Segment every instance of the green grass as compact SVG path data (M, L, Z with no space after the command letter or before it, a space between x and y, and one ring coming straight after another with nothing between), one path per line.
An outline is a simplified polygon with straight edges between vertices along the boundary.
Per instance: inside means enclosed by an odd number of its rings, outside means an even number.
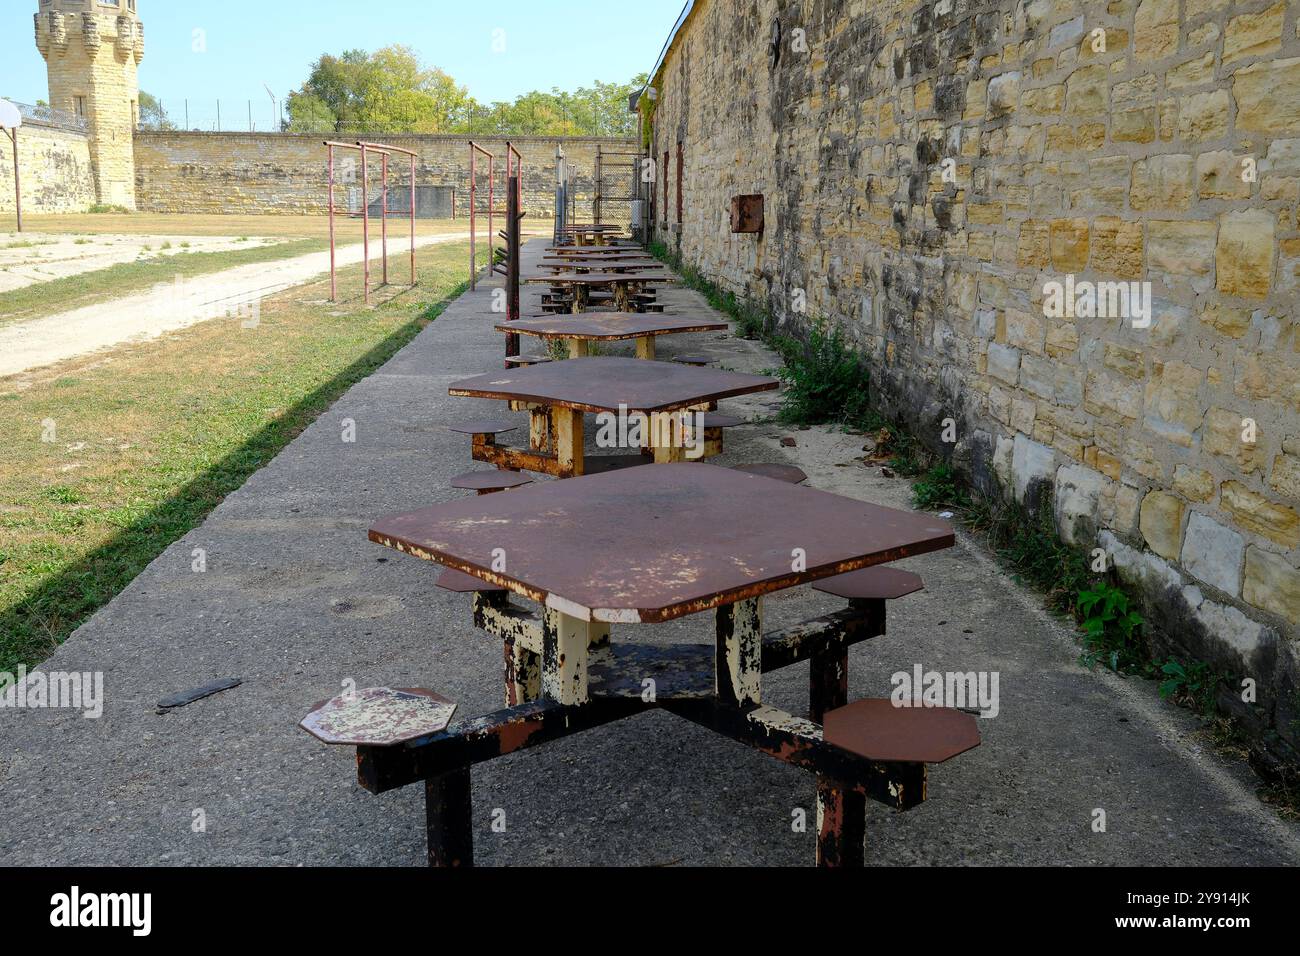
M319 251L329 246L319 240L305 239L271 245L217 252L181 253L171 256L147 257L101 269L23 287L6 293L0 300L0 325L36 319L133 293L146 291L156 285L171 282L178 276L188 278L239 266L274 261Z
M673 253L664 243L656 242L649 246L650 253L673 268L682 277L683 285L702 294L711 308L726 314L735 322L735 331L741 338L760 340L780 354L784 365L775 372L786 385L778 418L783 423L797 425L837 424L861 430L883 424L869 406L869 374L865 363L846 343L841 329L819 320L812 321L803 339L773 335L774 321L769 311L757 302L739 298L729 290L723 290Z
M941 463L929 468L913 485L913 504L918 509L933 510L943 507L961 508L970 505L970 498L960 479L958 473L949 465Z
M46 379L14 392L0 382L0 408L9 427L0 452L0 671L40 662L91 614L117 594L160 552L196 525L354 383L371 373L405 344L465 286L465 243L434 247L421 254L419 289L386 291L387 300L369 310L360 303L360 266L340 271L340 305L322 307L329 281L317 282L265 300L257 328L243 328L238 318L208 321L150 343L67 364Z
M1060 539L1050 493L1040 495L1036 510L1009 500L999 491L989 499L978 494L959 470L942 460L899 425L887 422L869 407L868 369L845 343L839 330L814 321L803 341L774 335L772 315L759 304L735 298L685 263L663 243L652 243L649 251L682 275L684 285L703 294L711 307L732 317L739 335L760 340L779 353L784 363L776 372L786 384L779 420L794 424L837 424L875 432L875 451L899 476L912 479L913 506L923 510L952 509L969 529L980 535L1017 582L1041 592L1049 609L1074 620L1081 627L1081 662L1091 667L1101 665L1122 673L1159 681L1160 696L1207 716L1215 711L1215 689L1224 679L1203 662L1172 658L1156 659L1142 616L1130 607L1130 598L1112 572L1093 571L1086 553Z
M786 386L778 419L784 423L802 425L837 424L861 428L873 421L869 409L869 375L865 364L846 344L840 329L819 321L811 324L805 341L782 336L774 340L774 346L782 356L783 364L777 373Z
M54 240L18 240L0 244L0 250L24 249L53 244Z

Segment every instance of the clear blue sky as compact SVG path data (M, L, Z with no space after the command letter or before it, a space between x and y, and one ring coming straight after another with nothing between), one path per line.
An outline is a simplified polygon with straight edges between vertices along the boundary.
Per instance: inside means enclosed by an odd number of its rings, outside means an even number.
M266 129L273 115L263 82L282 99L305 79L310 63L322 54L353 48L374 49L394 43L410 44L427 64L446 70L480 102L507 100L533 89L572 89L594 81L621 82L652 67L685 0L297 0L137 0L146 35L146 54L140 69L140 87L161 98L174 118L183 99L190 98L192 114L220 96L224 111L246 114L246 100L253 99L255 111L266 116L257 126ZM45 64L34 45L32 19L37 0L3 0L0 28L0 96L30 103L48 97ZM206 30L206 53L192 52L194 29ZM495 30L504 30L505 52L493 52Z

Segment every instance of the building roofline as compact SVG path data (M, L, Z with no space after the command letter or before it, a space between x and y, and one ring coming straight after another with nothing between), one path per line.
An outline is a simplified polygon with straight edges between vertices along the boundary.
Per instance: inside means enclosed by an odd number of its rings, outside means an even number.
M675 40L695 7L695 0L687 0L673 27L653 67L649 72L646 83L641 90L642 94L653 84L668 55Z

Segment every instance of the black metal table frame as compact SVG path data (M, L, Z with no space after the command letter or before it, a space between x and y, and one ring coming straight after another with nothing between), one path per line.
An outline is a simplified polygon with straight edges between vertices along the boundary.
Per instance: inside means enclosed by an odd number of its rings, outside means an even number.
M607 624L584 622L548 608L533 610L513 603L505 590L474 593L474 625L504 641L505 709L461 721L439 732L390 747L358 746L358 782L374 795L424 782L429 866L450 867L474 865L470 768L503 755L538 746L657 707L816 775L818 865L863 866L867 798L907 811L926 799L926 764L878 762L825 742L820 724L826 713L848 703L848 648L885 633L886 601L877 599L852 600L847 609L764 634L761 595L716 607L715 645L611 644ZM808 660L810 720L761 704L761 674Z

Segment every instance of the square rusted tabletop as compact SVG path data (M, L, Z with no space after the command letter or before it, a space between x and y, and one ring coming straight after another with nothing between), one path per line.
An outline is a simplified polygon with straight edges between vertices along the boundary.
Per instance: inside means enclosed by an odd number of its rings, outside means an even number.
M589 312L576 315L562 315L522 319L497 325L496 330L553 339L622 340L669 334L725 330L729 328L728 323L703 315L679 315L660 313Z
M862 568L953 546L953 528L930 515L899 511L755 475L700 463L676 463L650 466L541 484L483 498L467 499L378 520L369 532L371 541L477 576L579 620L615 623L657 623ZM791 560L797 548L806 556L802 566Z
M499 399L560 406L586 412L617 411L622 405L629 412L655 413L675 411L744 394L775 389L780 385L775 378L667 363L647 362L638 359L602 356L560 361L484 374L452 383L448 391L451 396Z
M677 282L676 278L660 274L631 272L619 273L589 272L590 273L560 272L552 275L528 277L525 282L532 283L602 285L621 283L666 283Z
M539 263L540 268L556 271L575 269L618 271L636 270L655 271L666 269L664 265L651 258L641 257L575 257L544 257Z
M593 247L569 246L548 247L546 255L557 258L578 257L590 257L594 258L605 257L632 256L644 258L654 258L649 252L642 247L633 245L612 245Z
M639 247L614 243L606 246L567 246L551 247L546 250L547 255L564 258L603 258L623 256L631 254L640 257L644 257L648 254Z

